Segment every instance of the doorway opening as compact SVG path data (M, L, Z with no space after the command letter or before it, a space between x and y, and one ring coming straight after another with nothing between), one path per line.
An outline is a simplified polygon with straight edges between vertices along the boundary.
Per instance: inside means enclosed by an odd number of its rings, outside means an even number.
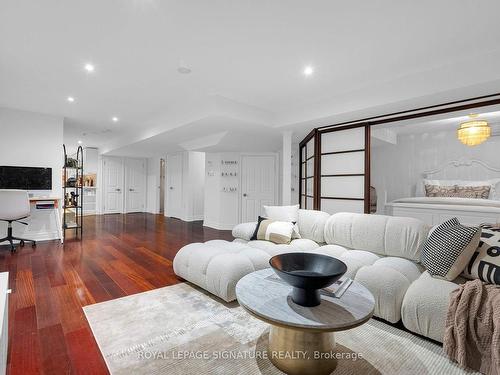
M165 159L161 157L160 162L160 184L159 188L160 192L159 203L159 213L163 215L164 215L165 211L165 184L166 166Z

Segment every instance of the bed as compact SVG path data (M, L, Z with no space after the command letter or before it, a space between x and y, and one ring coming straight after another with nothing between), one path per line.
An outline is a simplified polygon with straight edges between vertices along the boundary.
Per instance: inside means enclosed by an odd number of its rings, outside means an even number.
M430 225L435 225L456 216L463 224L476 225L483 223L500 223L500 169L492 166L482 161L473 159L462 159L447 162L439 168L424 172L416 190L416 197L399 198L385 204L386 214L394 216L414 217L421 220ZM491 188L487 197L477 198L430 196L426 196L424 181L428 183L439 183L443 185L462 187L476 185L480 181L482 186L489 182Z

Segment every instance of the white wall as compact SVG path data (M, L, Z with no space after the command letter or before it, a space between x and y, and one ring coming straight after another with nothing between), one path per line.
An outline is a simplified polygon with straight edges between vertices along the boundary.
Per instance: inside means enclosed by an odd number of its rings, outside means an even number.
M52 191L45 191L33 192L38 195L62 197L63 137L63 118L30 112L4 108L0 108L0 165L43 167L52 167ZM58 229L53 210L36 210L32 208L31 216L28 227L18 224L14 224L14 234L36 240L45 240L58 238ZM0 238L6 233L6 224L2 222L0 226Z
M398 135L397 144L373 147L371 153L371 185L376 187L378 196L377 202L378 206L377 212L383 213L384 194L386 190L388 202L398 198L415 196L417 182L421 181L423 172L441 167L447 161L463 159L478 159L494 167L500 168L500 160L498 152L500 148L500 137L492 137L481 145L470 147L464 145L456 138L456 131L447 131L402 135ZM469 177L464 179L473 179Z
M0 135L1 139L0 154L0 165L6 165L19 166L48 167L52 168L52 194L60 197L62 187L61 182L62 178L63 152L63 118L30 112L4 108L0 108Z
M210 227L218 229L229 230L233 228L240 221L239 198L241 193L239 183L241 169L238 163L238 176L234 177L221 176L222 168L221 160L234 160L240 163L240 153L206 153L205 180L205 189L204 198L205 202L204 209L204 225ZM223 191L224 188L237 188L234 192Z

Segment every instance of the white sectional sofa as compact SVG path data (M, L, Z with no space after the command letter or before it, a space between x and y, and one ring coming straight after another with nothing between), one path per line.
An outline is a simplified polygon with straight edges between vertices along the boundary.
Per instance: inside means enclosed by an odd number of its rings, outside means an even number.
M201 287L228 302L236 299L235 292L236 283L246 274L269 267L269 259L279 253L312 251L324 243L324 229L326 221L330 218L329 214L320 211L304 210L299 210L299 218L297 223L300 231L301 238L292 240L289 245L277 244L266 241L250 241L257 223L245 223L237 225L232 232L235 238L233 242L218 240L190 244L179 250L173 262L174 272L179 276Z
M236 298L234 289L238 280L248 273L269 267L268 261L272 255L288 252L313 252L333 256L346 263L348 270L346 275L367 287L374 295L376 303L374 315L392 323L400 321L411 331L442 342L449 295L463 279L459 278L453 282L432 278L419 263L421 249L430 229L421 221L411 218L345 213L330 215L321 211L299 210L298 226L302 239L295 239L288 245L279 245L266 241L250 241L257 223L246 223L236 226L233 230L234 242L217 240L187 245L178 252L173 263L175 274L205 289L226 301L231 301Z

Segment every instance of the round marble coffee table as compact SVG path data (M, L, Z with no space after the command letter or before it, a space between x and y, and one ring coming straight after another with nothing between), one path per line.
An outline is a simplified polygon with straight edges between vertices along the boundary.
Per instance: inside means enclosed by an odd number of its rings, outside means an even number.
M268 356L272 363L278 368L288 374L316 374L329 374L336 368L334 332L350 329L361 325L369 320L373 314L374 306L374 297L365 287L354 281L340 299L336 298L326 290L322 290L321 305L314 307L304 307L296 304L291 300L290 293L293 288L277 277L272 269L266 269L248 274L239 281L236 286L236 294L239 304L253 316L270 324Z

